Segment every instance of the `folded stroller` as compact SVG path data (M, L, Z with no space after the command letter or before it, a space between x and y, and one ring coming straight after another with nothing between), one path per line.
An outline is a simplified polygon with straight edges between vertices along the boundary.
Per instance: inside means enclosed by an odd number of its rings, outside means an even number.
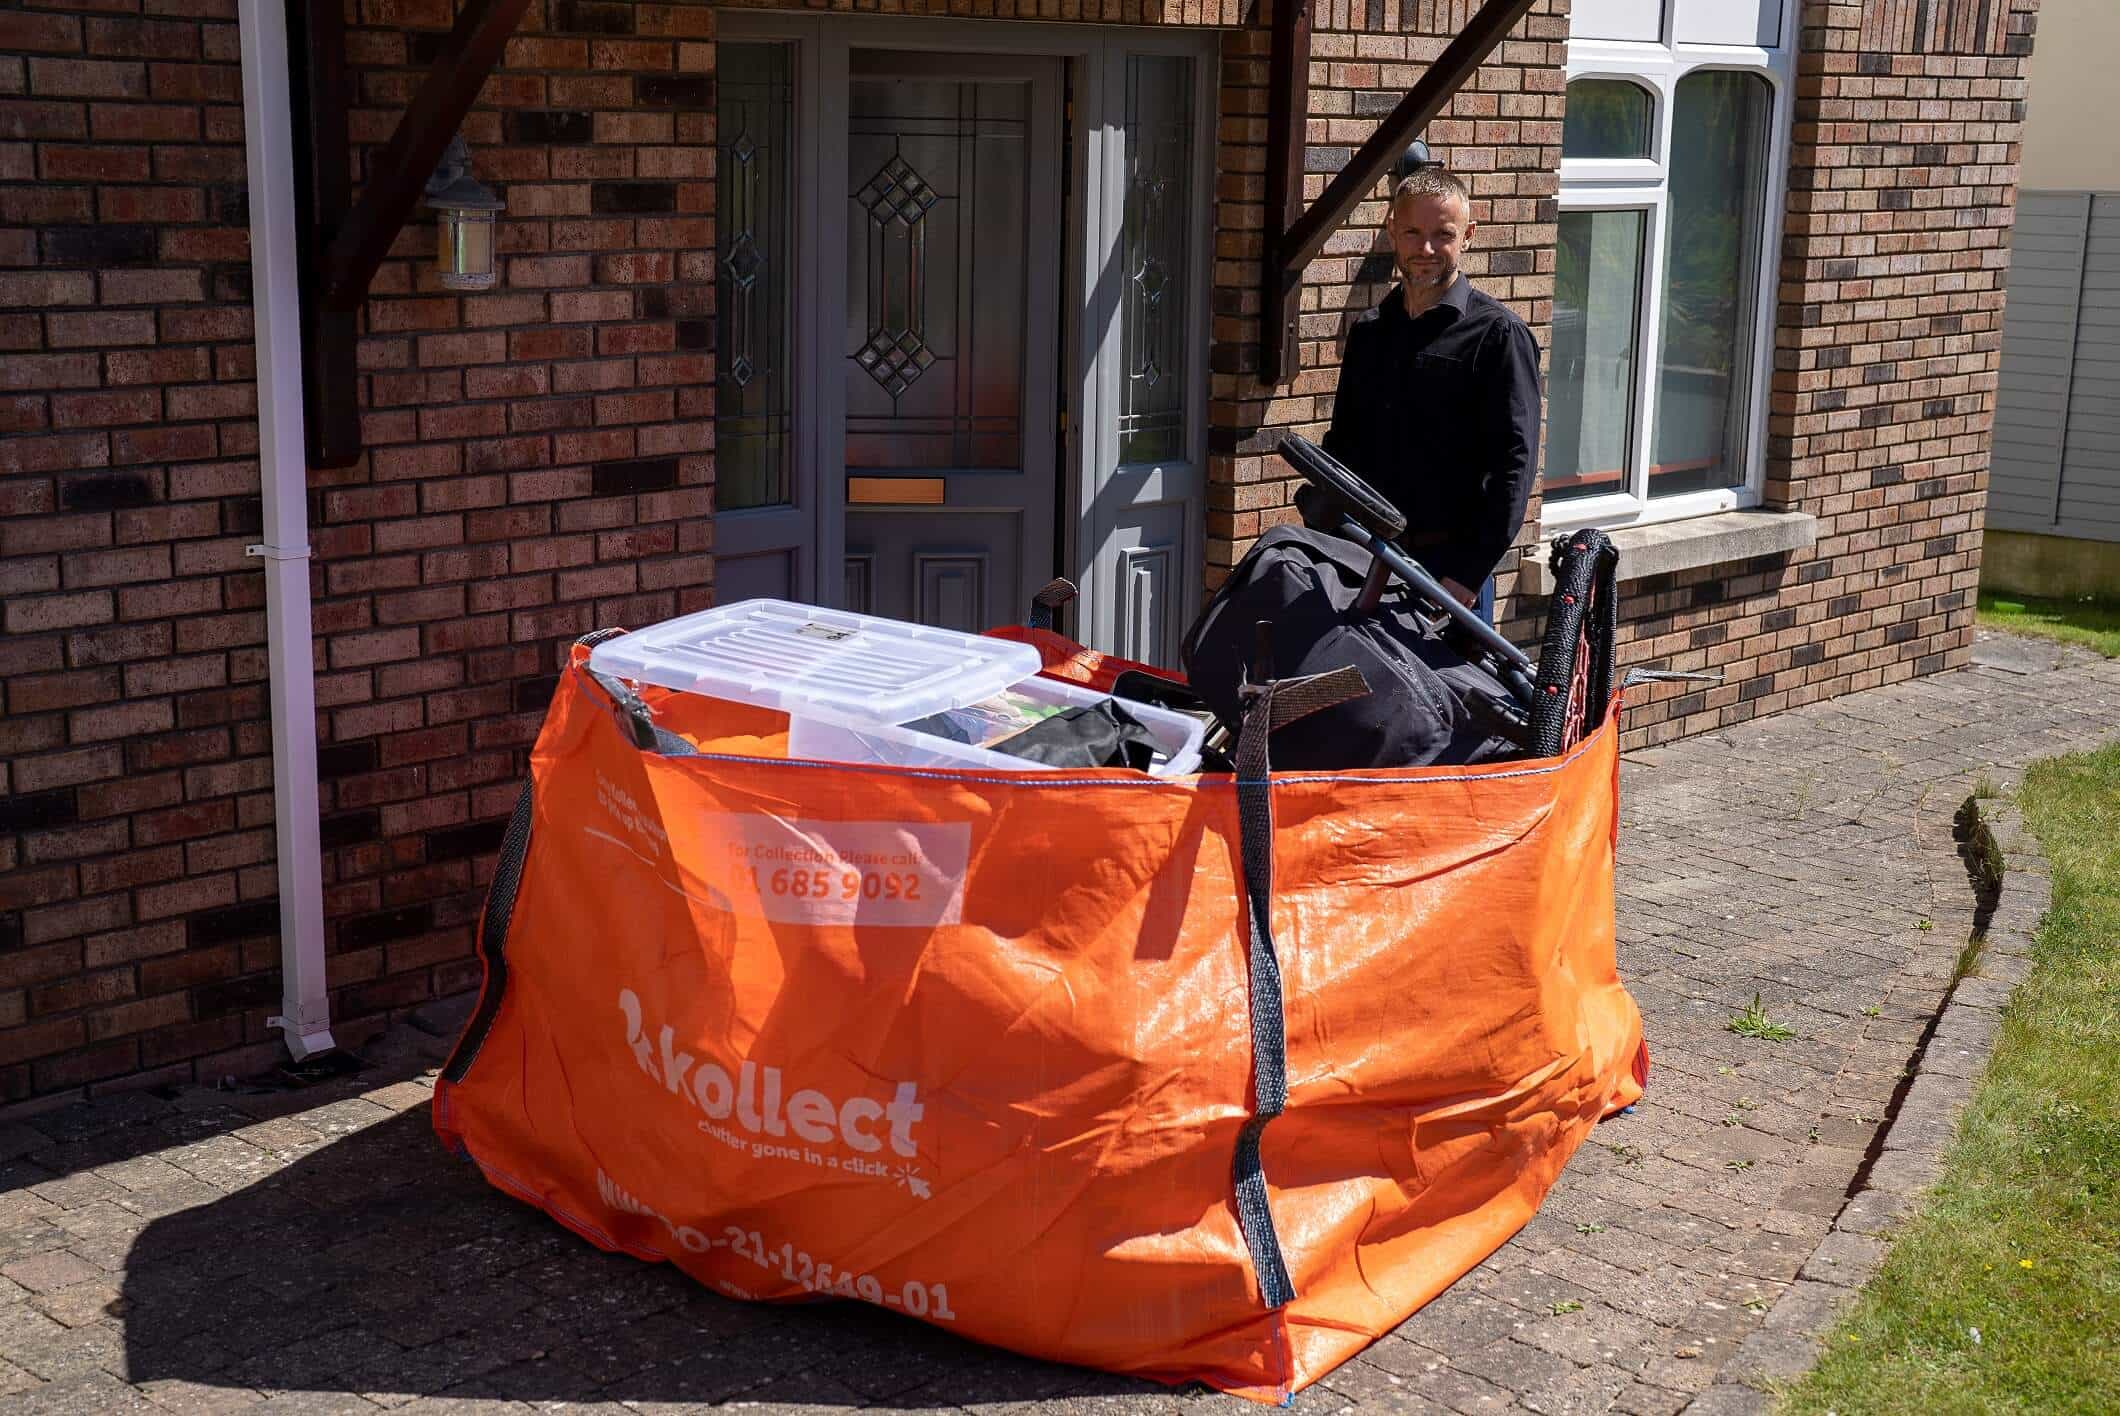
M1187 681L1233 734L1241 718L1244 686L1357 669L1369 691L1289 722L1274 733L1271 759L1278 770L1311 770L1472 764L1561 751L1601 721L1610 692L1616 554L1603 534L1587 530L1554 543L1557 586L1541 665L1535 664L1452 597L1392 541L1405 529L1404 517L1339 462L1300 436L1282 442L1280 452L1309 482L1298 502L1309 524L1270 530L1245 556L1185 637L1182 648Z

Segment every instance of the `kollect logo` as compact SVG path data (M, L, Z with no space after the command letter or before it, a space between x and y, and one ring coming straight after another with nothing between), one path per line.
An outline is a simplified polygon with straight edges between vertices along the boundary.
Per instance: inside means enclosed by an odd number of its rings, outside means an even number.
M838 1103L815 1089L800 1089L784 1096L782 1071L744 1059L735 1078L720 1066L675 1049L674 1029L665 1023L652 1043L645 1027L641 1001L631 989L620 989L617 1002L625 1021L627 1042L642 1072L674 1094L686 1098L711 1121L733 1120L752 1135L779 1137L790 1135L817 1145L842 1143L856 1152L874 1154L886 1145L899 1157L912 1158L918 1153L911 1132L925 1114L914 1082L897 1082L893 1099L886 1104L860 1095Z

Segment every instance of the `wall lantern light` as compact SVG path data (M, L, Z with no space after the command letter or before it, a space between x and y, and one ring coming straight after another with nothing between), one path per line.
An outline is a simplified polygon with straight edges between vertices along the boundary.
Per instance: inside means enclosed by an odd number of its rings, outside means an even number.
M425 188L424 205L437 211L437 263L441 286L451 290L487 290L495 285L495 231L497 214L506 204L470 175L470 163L464 139L460 133L453 137Z
M1394 185L1424 168L1443 165L1432 157L1425 141L1415 139L1394 166L1393 177Z

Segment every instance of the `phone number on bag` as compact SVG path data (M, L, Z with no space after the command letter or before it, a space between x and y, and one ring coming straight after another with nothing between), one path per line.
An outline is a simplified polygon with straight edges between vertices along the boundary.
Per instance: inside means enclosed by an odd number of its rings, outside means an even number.
M776 1272L811 1293L857 1299L905 1311L913 1316L947 1322L955 1321L958 1316L950 1306L947 1284L908 1280L889 1292L875 1275L855 1273L818 1260L786 1240L776 1248L769 1247L760 1232L727 1225L722 1236L708 1240L706 1248L725 1247L767 1271Z
M781 868L768 872L754 865L750 870L753 887L759 894L798 899L897 900L920 901L923 878L917 872L840 871Z

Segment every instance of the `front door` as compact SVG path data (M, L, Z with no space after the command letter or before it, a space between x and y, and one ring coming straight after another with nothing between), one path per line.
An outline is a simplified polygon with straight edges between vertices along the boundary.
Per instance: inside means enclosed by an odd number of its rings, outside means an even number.
M844 390L844 607L973 632L1021 617L1031 595L1057 572L1054 536L1060 255L1059 63L1049 59L854 49L850 55L844 161L829 164L844 175L845 319L839 378Z
M765 594L974 630L1024 619L1032 593L1058 573L1082 588L1068 627L1092 646L1167 663L1201 596L1214 92L1211 39L1128 27L1008 25L732 10L719 12L716 597L723 602Z

